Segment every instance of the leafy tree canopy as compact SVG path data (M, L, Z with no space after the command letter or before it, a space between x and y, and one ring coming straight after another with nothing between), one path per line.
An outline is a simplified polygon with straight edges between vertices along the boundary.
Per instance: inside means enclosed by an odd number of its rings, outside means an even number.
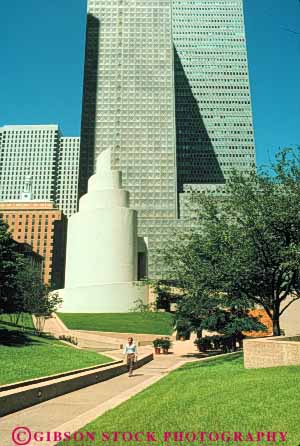
M18 271L24 266L24 258L17 250L17 245L8 229L8 225L5 223L0 214L0 313L2 312L9 313L15 309L18 309L21 304L18 297L17 288L17 277Z
M178 317L182 318L185 313L190 322L194 320L193 310L196 306L199 315L197 319L201 328L213 328L224 332L234 326L241 328L247 326L252 329L260 329L258 321L249 316L249 309L257 305L262 306L273 321L273 335L280 335L280 317L291 304L300 298L300 165L299 158L300 150L294 151L286 149L279 152L271 171L252 172L247 176L235 171L225 187L225 193L215 194L191 193L190 211L193 216L193 224L191 229L181 233L163 250L163 258L171 272L171 278L175 279L184 296L178 308Z
M34 267L24 256L18 252L18 245L13 239L8 229L8 226L0 216L0 313L12 314L17 324L22 313L34 314L38 319L38 323L42 326L44 319L50 316L52 312L56 311L62 301L59 297L57 293L50 293L50 288L43 283L40 270Z

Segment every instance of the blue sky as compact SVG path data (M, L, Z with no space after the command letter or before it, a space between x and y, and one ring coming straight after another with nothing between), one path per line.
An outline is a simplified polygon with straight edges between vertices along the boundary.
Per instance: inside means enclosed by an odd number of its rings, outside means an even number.
M59 123L65 136L79 135L80 127L84 52L86 0L2 0L0 19L0 51L1 57L0 80L0 125L9 124ZM279 147L300 145L300 0L244 0L250 76L253 105L254 123L258 164L267 163Z

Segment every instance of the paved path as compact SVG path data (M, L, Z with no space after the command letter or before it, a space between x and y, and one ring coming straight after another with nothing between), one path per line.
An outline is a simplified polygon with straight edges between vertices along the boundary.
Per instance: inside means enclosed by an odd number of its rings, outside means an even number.
M78 343L78 347L95 351L100 353L105 351L119 349L119 348L123 341L116 336L107 336L104 332L104 334L95 332L71 330L67 328L59 317L54 313L52 318L46 319L44 327L44 331L50 333L58 338L62 335L71 336L77 338Z
M153 361L136 370L134 376L130 378L126 375L122 375L107 381L96 384L42 403L32 407L1 418L0 423L0 440L1 446L11 446L11 432L17 426L25 426L34 432L47 432L51 431L66 432L73 432L79 429L102 414L107 410L113 408L158 380L169 372L169 371L178 367L187 361L193 360L193 358L185 358L172 354L167 355L157 355ZM56 443L55 442L43 442L43 446L52 445ZM30 445L36 445L31 440Z
M72 330L67 328L59 317L55 313L52 318L46 319L44 329L44 331L52 334L57 337L64 335L76 337L78 341L78 346L81 348L87 349L99 352L105 352L105 351L118 349L128 338L128 336L134 336L135 341L150 345L152 344L152 340L161 336L156 334L138 334L128 333L106 332L82 330ZM174 334L171 338L175 340Z
M26 426L33 432L75 432L108 410L118 405L160 379L168 373L186 362L197 360L203 355L198 355L192 341L174 341L172 353L167 355L156 355L153 361L136 370L134 376L130 378L126 374L114 378L59 397L4 417L0 418L0 446L12 446L11 435L14 428L18 426ZM115 347L123 337L115 333L102 334L89 332L89 341L93 342L93 346L102 347L101 343L106 344L107 342L111 344L111 349L107 344L105 353L117 359L123 357L122 351ZM65 328L60 320L50 319L44 331L50 331L58 335L64 333L70 335L76 332ZM29 446L52 446L58 441L36 443L32 440ZM139 347L139 352L153 351L152 347ZM88 333L81 332L85 339Z
M44 331L52 333L54 336L58 337L63 334L76 337L78 341L78 347L95 351L109 355L109 353L119 349L122 344L126 341L129 335L134 337L134 340L143 344L147 344L152 345L152 340L158 337L162 337L160 335L146 334L121 333L111 332L88 331L84 330L71 330L66 327L58 316L54 313L54 317L47 319L45 323ZM197 350L193 343L195 337L192 336L190 341L175 341L175 333L170 337L173 343L173 351L176 355L191 354L195 354Z
M92 334L103 337L107 337L111 339L117 339L122 343L127 342L128 337L131 336L137 341L152 344L152 341L158 337L163 337L164 335L154 334L146 334L127 332L128 333L116 332L107 332L97 331L77 330L72 330L73 332L77 332L78 334L83 333L87 333ZM176 334L172 334L174 335L165 335L167 336L172 339L175 340L176 336Z

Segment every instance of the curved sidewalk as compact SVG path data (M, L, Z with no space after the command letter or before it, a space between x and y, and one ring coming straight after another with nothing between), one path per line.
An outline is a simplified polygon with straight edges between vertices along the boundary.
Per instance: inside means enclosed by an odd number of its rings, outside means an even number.
M184 363L193 359L191 358L184 358L172 354L156 356L154 360L135 371L134 376L130 378L126 375L121 375L104 382L99 383L67 394L1 418L0 423L0 430L1 446L12 446L11 436L12 430L17 426L26 426L33 432L47 432L51 431L66 432L73 432L79 429L108 410L116 406L160 379L170 371L180 366ZM43 446L53 445L54 443L43 442ZM30 446L36 446L31 441Z
M62 335L77 337L78 343L78 347L99 352L105 352L119 349L127 340L128 336L133 336L135 340L140 346L151 345L154 339L163 335L155 334L128 333L110 332L104 332L92 330L68 329L58 315L54 313L51 318L45 320L44 332L50 333L57 338ZM175 342L175 337L174 334L169 336Z
M192 339L188 341L175 341L173 347L173 353L166 355L156 355L153 360L135 371L134 376L130 378L124 374L61 396L9 415L0 418L0 446L12 446L13 442L11 436L13 429L18 426L25 426L33 432L74 432L79 430L109 409L112 409L157 381L173 370L187 362L207 360L202 354L197 353ZM112 349L110 352L106 351L106 355L113 355L115 359L119 359L123 356L121 350ZM35 443L31 441L29 446L53 446L56 442L43 442ZM139 352L153 352L152 347L142 347Z

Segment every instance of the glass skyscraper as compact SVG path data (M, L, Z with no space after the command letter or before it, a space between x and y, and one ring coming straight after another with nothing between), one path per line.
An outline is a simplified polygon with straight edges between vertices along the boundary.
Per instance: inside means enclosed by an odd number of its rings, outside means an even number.
M34 199L49 201L55 201L57 185L57 165L59 146L60 131L58 125L6 125L0 128L0 200L20 200L23 192L26 180L29 175L32 179L32 194Z
M80 137L61 137L59 144L58 171L58 175L56 197L56 202L58 206L68 218L77 212L78 192L79 155L80 147Z
M77 211L80 137L62 137L59 125L54 125L6 125L0 128L0 201L13 201L22 199L22 194L26 185L26 179L31 178L32 188L32 199L50 201L57 204L68 218Z
M154 254L173 229L184 222L184 213L179 205L185 203L186 192L191 188L198 190L216 184L223 184L233 168L248 171L255 166L253 133L246 51L242 0L142 0L89 0L88 6L81 137L79 195L85 194L88 177L93 174L96 158L101 151L107 148L112 148L112 167L123 171L123 186L131 191L131 206L139 211L139 235L148 238L148 277L159 276Z
M223 183L234 168L239 170L246 171L255 164L255 157L249 83L242 0L173 0L172 27L173 31L176 111L177 156L178 188L179 192L183 191L185 184L211 183Z

